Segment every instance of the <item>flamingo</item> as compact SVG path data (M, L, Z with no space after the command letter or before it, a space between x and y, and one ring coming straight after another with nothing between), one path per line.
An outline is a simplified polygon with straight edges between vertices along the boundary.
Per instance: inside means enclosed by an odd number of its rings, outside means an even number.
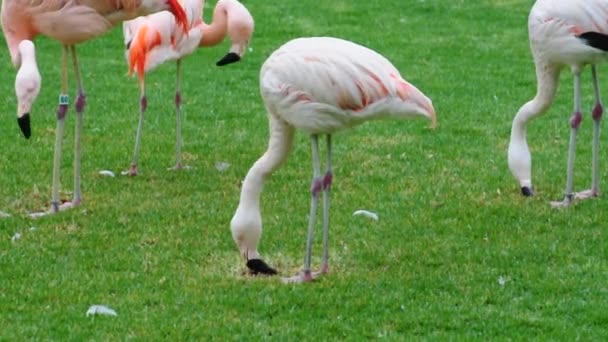
M546 111L552 103L556 93L561 70L568 65L571 69L574 80L574 110L569 122L571 130L567 166L567 179L564 200L551 202L552 207L567 207L575 200L599 196L599 144L600 124L604 110L600 94L596 65L608 58L608 0L587 0L583 1L569 0L556 1L548 0L537 0L531 10L528 23L530 45L536 68L537 86L536 96L521 107L513 119L508 152L508 161L511 172L518 179L523 196L533 196L531 176L531 157L526 138L526 126L528 122ZM595 103L592 111L593 125L593 143L592 182L591 189L573 193L573 173L577 135L582 119L580 77L582 71L587 64L591 65L591 73L595 96Z
M286 43L273 53L262 66L260 74L261 94L267 110L270 132L267 150L254 164L248 172L243 182L238 206L230 224L233 238L252 273L277 274L276 270L261 259L257 248L262 232L262 220L260 210L260 196L264 182L286 159L290 151L296 129L305 131L311 138L313 173L311 188L311 201L306 248L303 271L292 277L282 279L288 283L308 282L328 272L329 193L333 178L332 167L332 133L356 126L371 119L403 119L423 116L432 120L432 126L435 126L435 112L431 100L414 86L403 79L397 69L384 57L372 50L349 41L330 37L297 38ZM311 252L317 206L321 191L323 195L323 248L321 272L311 272ZM326 172L321 176L318 142L320 135L325 135L327 147Z
M213 13L213 18L210 25L204 24L202 17L204 0L180 0L186 12L188 24L186 35L181 26L177 25L174 17L167 12L161 12L138 18L123 23L123 29L125 44L127 48L126 55L129 65L129 74L136 72L139 78L140 96L140 113L132 162L129 170L122 173L132 176L138 175L138 160L144 116L147 105L147 99L145 93L145 73L153 69L166 61L176 60L176 88L175 93L176 127L176 164L174 169L183 169L181 147L181 105L182 101L181 90L181 62L184 57L194 52L198 46L204 47L218 45L228 33L232 43L229 53L216 64L220 66L239 61L244 54L253 31L254 23L249 11L238 0L221 0L217 3Z
M36 61L33 39L38 35L44 35L58 41L63 45L61 81L61 90L57 112L57 125L53 171L51 208L48 212L39 214L55 213L62 209L66 209L78 205L81 201L80 174L81 138L85 98L75 45L94 38L105 33L122 21L164 10L170 10L184 28L187 24L185 12L177 0L100 0L96 1L88 0L75 1L67 0L3 0L1 10L1 24L14 65L18 70L15 82L15 89L18 102L17 111L18 123L26 139L31 136L30 119L30 111L40 89L41 80ZM77 87L77 95L75 104L76 114L75 155L74 160L74 189L72 202L60 204L59 193L61 149L65 121L68 105L67 84L68 54L71 54Z

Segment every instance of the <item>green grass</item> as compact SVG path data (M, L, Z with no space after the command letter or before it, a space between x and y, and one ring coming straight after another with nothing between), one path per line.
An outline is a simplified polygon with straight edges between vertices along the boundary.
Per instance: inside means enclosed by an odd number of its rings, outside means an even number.
M0 60L0 88L3 114L0 128L0 209L13 215L0 223L0 340L319 340L406 339L605 340L608 335L608 258L605 223L608 219L606 195L565 210L552 210L547 203L563 196L572 86L570 73L564 73L556 102L550 111L529 126L536 197L523 199L505 161L511 121L519 106L535 94L535 78L527 41L527 14L532 1L465 0L337 1L290 0L276 3L244 1L257 21L252 49L242 62L220 69L213 65L229 45L199 50L184 62L184 150L190 171L168 172L174 157L174 118L172 106L175 64L167 64L147 76L149 101L138 178L103 178L97 173L105 168L118 172L129 166L137 120L138 92L136 81L127 77L120 29L79 47L87 94L82 168L85 203L76 209L33 221L26 214L49 206L56 105L59 86L60 44L42 37L37 40L38 58L44 85L33 112L33 137L23 140L15 122L14 71L5 49ZM229 232L229 222L238 202L240 181L267 146L267 122L258 90L258 68L272 51L291 38L317 35L344 37L373 48L389 58L406 78L432 98L440 120L437 130L428 130L428 121L372 122L335 136L335 180L332 195L330 252L332 273L316 283L302 286L282 285L277 278L248 277ZM300 132L290 159L268 182L262 196L264 231L260 251L286 277L301 268L305 243L311 171L309 138ZM591 120L587 114L581 128L575 175L577 189L587 188L591 177ZM74 113L70 111L64 145L61 196L70 198ZM84 317L88 306L103 303L118 311L118 317ZM379 213L379 222L351 215L361 207ZM589 113L593 98L588 72L584 80L585 107ZM601 174L605 188L607 151L601 150ZM228 162L231 168L219 173L216 162ZM313 262L319 264L320 247L317 240ZM205 18L209 18L214 1L206 6ZM16 232L23 234L19 242L10 242Z

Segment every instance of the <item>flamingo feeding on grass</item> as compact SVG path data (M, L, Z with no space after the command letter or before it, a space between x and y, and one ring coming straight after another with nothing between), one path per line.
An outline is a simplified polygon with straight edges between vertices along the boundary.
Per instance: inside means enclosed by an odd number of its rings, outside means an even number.
M574 110L569 122L571 130L567 166L567 178L565 196L562 201L551 202L553 207L564 207L569 205L575 200L599 196L599 145L600 123L603 113L603 105L600 97L599 82L597 77L596 64L606 60L608 48L608 0L587 0L583 1L569 0L556 1L548 0L537 0L531 10L528 23L530 44L536 68L537 86L537 93L535 97L520 108L513 120L508 153L508 162L511 171L519 181L523 195L530 197L533 193L531 177L531 157L526 138L526 126L529 121L546 111L550 106L555 96L561 70L568 65L571 69L574 77ZM593 144L592 181L591 189L577 193L573 193L573 175L577 135L582 119L580 74L586 64L591 64L591 73L595 96L595 104L592 111L593 125Z
M223 41L227 33L232 43L229 53L216 64L220 66L239 61L245 52L254 28L254 21L248 10L238 0L219 0L214 10L211 24L207 25L202 20L204 0L181 0L187 16L187 35L172 15L166 12L157 13L122 23L126 49L126 55L129 66L129 74L137 73L139 79L140 95L140 113L132 162L129 170L123 173L132 176L138 175L138 158L142 134L144 115L147 105L147 99L145 93L145 73L167 61L176 60L176 82L175 99L176 121L176 162L175 169L182 169L181 136L181 62L184 57L194 52L198 46L204 47L216 45Z
M241 254L247 261L247 266L253 273L276 274L275 270L261 259L257 248L262 232L262 222L260 210L260 196L264 182L286 159L291 149L295 129L302 130L311 135L313 172L310 213L303 271L290 278L285 278L284 282L301 282L310 281L320 274L328 273L329 194L333 176L331 164L332 152L331 137L334 132L350 128L372 119L427 117L435 124L435 112L431 100L414 86L403 79L397 69L385 58L374 51L346 40L327 37L295 39L283 45L268 58L261 68L260 77L261 94L266 107L270 130L268 149L254 164L243 181L239 205L231 221L231 232ZM316 212L321 191L323 195L323 252L320 272L311 273L311 252ZM319 159L318 140L320 135L326 135L327 149L326 172L321 176Z
M65 0L3 0L1 10L1 24L13 63L18 70L15 82L15 88L18 101L17 117L20 128L27 139L30 135L30 111L39 91L41 80L36 61L33 39L38 35L44 35L60 42L63 46L61 80L61 90L57 112L57 123L54 162L53 171L51 213L77 205L81 202L80 173L81 137L85 99L75 45L102 35L121 22L135 17L165 10L171 11L181 26L186 26L186 15L178 0L100 0L96 1L88 0L75 1ZM61 150L64 127L68 104L68 54L72 54L72 59L77 88L77 95L75 103L76 119L74 169L74 189L72 202L60 203L59 193Z

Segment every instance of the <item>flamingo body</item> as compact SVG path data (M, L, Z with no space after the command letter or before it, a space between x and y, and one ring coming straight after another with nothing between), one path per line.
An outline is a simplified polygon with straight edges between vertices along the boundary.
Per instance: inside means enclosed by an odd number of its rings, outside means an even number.
M261 92L267 103L271 103L279 117L295 127L312 134L328 134L343 129L349 128L371 119L412 117L413 113L420 114L430 112L431 108L414 108L414 103L404 101L412 96L419 100L418 105L425 105L427 100L418 89L401 78L398 70L385 58L374 51L348 41L327 37L325 38L303 38L292 40L270 56L261 68L260 81ZM297 68L298 73L292 72ZM312 43L316 44L313 50Z
M574 110L570 120L571 134L568 162L566 196L563 202L553 202L554 207L567 205L576 197L583 198L597 196L599 192L597 169L597 150L599 146L599 125L603 111L596 72L595 65L608 59L608 0L590 0L586 1L566 0L558 1L540 0L535 2L529 15L528 26L530 45L536 68L537 84L537 95L520 108L513 121L508 152L509 167L520 183L522 193L527 196L532 195L531 164L531 157L526 138L526 126L529 121L546 111L551 105L555 96L559 80L559 74L564 67L570 67L574 75L575 86L574 103ZM580 87L580 75L585 65L591 65L596 101L593 111L594 127L594 178L591 190L578 193L573 193L573 167L577 132L582 119Z
M285 280L298 282L311 280L314 276L310 270L312 234L319 196L323 192L323 262L321 273L328 272L327 238L329 221L329 191L333 177L331 166L331 135L337 131L350 128L371 119L425 117L435 122L435 113L431 100L414 86L403 79L398 71L387 59L370 49L345 40L328 37L297 38L283 45L268 58L261 68L260 77L261 94L268 112L270 135L267 151L250 169L243 182L239 204L231 221L232 236L252 272L272 274L277 273L261 259L257 249L262 234L262 221L259 202L264 181L286 160L292 145L295 129L303 130L311 135L314 173L311 188L312 197L305 263L303 273ZM318 137L322 134L327 136L327 168L324 176L320 174L318 155Z

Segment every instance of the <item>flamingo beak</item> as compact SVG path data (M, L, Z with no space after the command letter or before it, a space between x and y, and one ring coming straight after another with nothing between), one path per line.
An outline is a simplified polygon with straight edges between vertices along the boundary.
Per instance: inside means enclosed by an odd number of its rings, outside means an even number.
M218 66L222 66L240 61L241 58L240 55L234 52L230 52L227 54L220 60L215 64Z
M169 10L175 17L176 18L176 22L179 23L182 27L186 35L187 35L189 30L188 27L188 19L184 9L178 0L168 0Z
M251 39L252 29L248 27L240 32L239 31L239 35L242 35L247 38L240 37L231 38L232 42L233 42L229 51L223 58L216 63L217 66L222 66L240 61L243 57L246 51L248 46L249 41L250 37Z
M29 139L31 135L30 117L30 113L26 113L19 117L18 118L18 123L21 130L23 134L26 139Z

